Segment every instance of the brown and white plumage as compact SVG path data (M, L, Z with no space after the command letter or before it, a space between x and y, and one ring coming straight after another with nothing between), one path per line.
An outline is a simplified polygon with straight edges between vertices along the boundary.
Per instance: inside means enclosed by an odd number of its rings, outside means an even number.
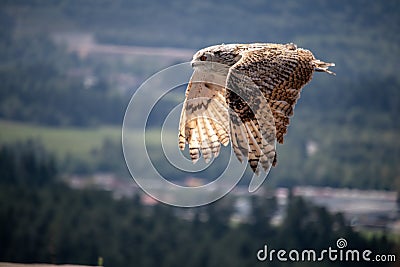
M246 158L254 172L259 173L259 164L267 172L277 161L275 146L276 141L283 144L283 138L286 133L296 102L299 98L302 87L310 81L315 70L334 74L327 69L334 63L328 63L315 59L311 52L297 47L293 44L271 44L257 43L255 44L241 44L217 45L202 49L193 56L192 64L194 72L186 90L186 96L181 115L179 130L179 148L184 151L185 143L189 144L191 158L195 163L199 158L201 153L207 162L214 156L218 155L220 148L220 144L227 145L231 139L232 146L237 157L241 162Z

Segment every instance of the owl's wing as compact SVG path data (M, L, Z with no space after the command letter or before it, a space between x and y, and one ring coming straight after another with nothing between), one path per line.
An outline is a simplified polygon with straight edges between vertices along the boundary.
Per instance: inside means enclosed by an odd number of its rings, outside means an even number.
M297 101L300 97L301 90L312 78L314 71L326 72L330 74L335 74L327 69L335 63L328 63L315 59L313 55L309 50L299 49L294 44L279 45L275 44L271 44L271 46L258 51L250 51L243 57L243 61L237 68L246 73L259 87L269 104L274 117L276 129L276 138L279 143L284 143L284 136L287 132L287 129Z
M219 154L221 143L226 146L229 142L229 121L226 101L225 96L225 86L226 76L206 73L199 70L195 69L187 88L186 93L186 98L183 105L180 121L179 130L179 149L185 150L185 143L189 144L190 155L193 162L196 162L200 156L200 151L207 163L212 157Z
M233 149L239 161L243 162L243 157L247 157L251 168L257 174L259 174L258 165L260 161L262 167L267 173L276 160L275 141L276 132L273 114L267 101L263 95L260 89L247 74L233 67L229 72L227 80L226 90L226 97L229 108L231 141Z
M333 74L328 69L334 63L326 63L315 59L311 52L303 49L299 49L294 45L290 44L286 45L271 44L259 49L246 51L238 62L232 66L227 78L227 100L230 110L234 111L231 120L231 133L233 146L236 154L241 161L242 155L247 157L253 171L258 172L257 166L259 161L264 170L268 171L270 167L276 165L275 139L281 144L289 123L289 119L293 114L293 110L303 86L311 80L314 70L327 72Z

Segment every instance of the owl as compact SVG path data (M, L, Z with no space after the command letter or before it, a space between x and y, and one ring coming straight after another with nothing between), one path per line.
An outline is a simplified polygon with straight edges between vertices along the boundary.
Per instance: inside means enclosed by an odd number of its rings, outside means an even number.
M335 74L327 69L335 64L317 60L309 50L299 48L294 44L253 43L255 44L225 44L212 46L202 49L195 53L191 62L194 71L186 90L186 95L181 114L179 128L179 147L182 151L188 143L191 160L195 163L202 155L206 162L219 154L221 144L225 146L230 142L235 154L241 163L247 158L248 163L253 171L258 175L261 167L267 174L271 167L277 164L276 142L283 143L285 135L297 101L299 99L301 90L312 78L314 71Z

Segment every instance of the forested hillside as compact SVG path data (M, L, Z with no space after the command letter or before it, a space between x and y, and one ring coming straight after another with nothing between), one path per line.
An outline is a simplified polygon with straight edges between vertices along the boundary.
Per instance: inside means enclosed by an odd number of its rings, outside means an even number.
M0 150L0 172L3 177L8 170L10 180L0 179L0 262L75 264L96 265L100 256L105 266L119 267L126 266L211 266L253 266L259 264L267 264L273 266L305 266L303 261L280 262L274 255L273 261L260 262L257 258L257 252L267 244L269 251L276 249L296 250L315 249L318 257L323 249L336 248L336 242L339 237L347 240L349 249L372 250L371 259L378 254L398 256L398 244L385 236L375 235L368 237L354 231L346 223L344 217L340 214L331 215L323 208L313 206L298 197L290 196L285 217L281 225L275 226L270 222L277 209L276 199L270 194L251 197L252 206L248 221L243 223L235 223L232 218L235 212L235 196L229 196L215 203L200 208L190 209L177 208L160 204L148 206L141 203L139 194L133 199L112 200L110 192L87 190L73 190L59 183L54 167L54 159L41 148L26 144L23 150L20 146L10 147ZM325 253L324 259L316 262L311 260L307 261L307 266L374 266L375 262L366 262L362 260L331 261ZM393 261L380 262L379 266L395 266ZM5 164L10 168L4 169Z
M113 84L104 83L108 74L121 70L122 66L112 66L95 59L79 60L74 54L65 54L62 47L57 47L49 41L53 35L65 32L92 32L98 42L128 45L169 46L189 48L195 50L215 43L246 42L293 42L314 52L317 58L336 63L335 71L338 76L334 79L321 75L310 85L302 102L304 109L308 108L319 113L340 115L361 109L395 116L399 108L399 98L396 90L399 85L397 56L400 52L398 31L400 27L399 4L395 1L376 2L371 0L367 5L362 1L304 1L300 3L288 1L231 1L229 5L222 1L208 2L166 1L113 1L103 1L101 5L96 1L3 1L0 5L2 16L1 37L2 80L6 78L11 80L2 86L2 92L8 96L11 88L32 93L25 97L33 103L54 89L54 99L65 98L61 92L73 89L70 94L75 95L74 101L84 101L85 95L79 95L79 85L64 75L74 68L94 68L95 73L102 79L92 91L112 91ZM107 116L96 110L95 114L105 122L119 123L118 117ZM145 73L136 66L131 75L139 73L145 78L151 75L151 70ZM77 102L76 107L87 107L86 103ZM154 58L148 58L148 65L158 61ZM73 117L82 117L82 112L78 113ZM96 93L91 92L90 97L96 97ZM24 88L22 81L31 88ZM72 119L71 124L80 123ZM161 69L154 66L154 71Z

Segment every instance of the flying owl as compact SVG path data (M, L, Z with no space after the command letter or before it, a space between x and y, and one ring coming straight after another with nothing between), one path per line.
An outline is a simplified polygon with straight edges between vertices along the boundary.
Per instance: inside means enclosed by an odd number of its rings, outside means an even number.
M317 60L309 50L298 48L293 44L253 43L255 44L225 44L212 46L199 50L193 57L191 63L194 71L186 90L186 96L181 114L179 129L179 149L184 150L187 143L189 147L190 157L194 163L198 160L201 154L207 163L212 157L218 156L221 144L225 146L230 142L235 154L241 163L246 157L252 170L259 175L260 167L268 173L271 167L277 164L276 141L282 144L296 103L300 96L301 88L311 80L314 71L325 72L335 74L327 69L335 64Z

